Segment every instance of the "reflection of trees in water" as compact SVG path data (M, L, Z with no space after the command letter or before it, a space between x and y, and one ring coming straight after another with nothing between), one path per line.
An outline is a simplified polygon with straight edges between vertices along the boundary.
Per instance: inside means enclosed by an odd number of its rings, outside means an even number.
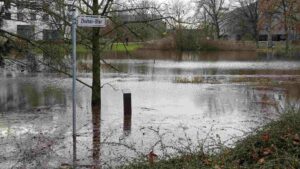
M101 111L100 106L93 106L92 109L92 121L93 127L92 125L93 133L93 138L92 154L94 165L96 169L101 168L100 165L100 131L100 125Z
M63 142L59 142L64 137L67 132L68 128L64 122L62 121L58 124L48 117L42 118L20 121L17 122L21 124L19 130L18 125L20 124L15 124L15 126L8 125L8 130L12 130L12 133L7 133L7 137L2 140L0 138L2 144L0 146L2 158L0 158L0 163L8 166L0 166L6 168L49 168L52 164L57 162L66 157L64 155L63 157L58 153L65 145L57 147L57 145ZM25 129L24 128L28 129L26 133L15 134L20 130ZM12 163L5 163L6 160ZM8 124L12 121L7 120ZM9 144L8 148L4 147ZM12 151L13 148L16 151Z
M48 164L60 160L60 158L53 146L60 143L59 141L67 132L68 128L68 124L66 121L66 110L67 112L66 103L67 103L66 99L65 92L60 89L54 88L49 86L45 87L39 83L24 83L23 81L14 79L6 79L6 81L1 81L0 86L0 101L1 105L5 104L7 106L1 106L0 111L6 112L3 115L3 125L0 132L5 133L6 137L3 141L7 142L10 148L8 150L0 144L1 155L11 161L14 169L20 167L31 168L34 166L39 166L39 168L48 168ZM51 107L56 105L63 106L62 107L51 109ZM0 164L2 161L4 159L0 159ZM17 151L12 151L13 148Z
M226 93L231 91L231 89L222 91L219 87L215 86L213 87L207 88L207 92L206 90L205 94L200 94L200 96L197 96L196 102L197 106L199 104L201 108L206 107L206 110L204 110L204 116L209 117L220 116L220 117L225 114L227 114L233 112L233 107L236 107L232 100L228 99L228 93ZM234 95L233 93L232 98Z
M282 113L283 110L290 107L290 106L294 106L300 103L298 103L300 96L300 91L297 86L297 84L290 84L292 85L272 86L263 86L249 87L248 91L249 90L251 90L251 95L248 96L252 102L251 107L259 106L260 110L260 112L265 113Z
M202 105L206 105L207 110L204 110L205 114L204 115L208 117L217 116L221 116L224 114L228 114L236 112L250 116L254 114L264 113L261 115L277 115L290 106L295 106L295 104L299 104L300 90L298 89L296 83L287 87L263 86L238 86L231 88L223 88L221 89L216 86L207 89L208 91L196 97L196 104Z
M274 92L270 92L266 90L255 87L249 86L243 90L246 95L247 102L244 104L247 105L247 110L253 110L257 111L254 113L266 113L270 114L279 113L279 109L278 108L275 100L274 99ZM274 111L275 109L275 113Z
M299 52L297 51L291 53L287 56L281 53L277 53L274 51L267 52L245 51L226 51L204 52L205 51L197 52L183 52L171 50L141 50L141 49L131 53L130 58L133 59L149 59L164 60L169 59L167 60L182 61L219 61L223 60L232 61L252 61L275 60L281 59L288 60L299 60ZM126 53L108 53L103 57L110 59L123 59L128 57ZM84 59L89 59L92 57L84 57Z
M16 80L10 81L12 80L4 81L0 87L0 106L1 104L0 110L4 112L12 111L16 111L36 108L44 106L49 107L56 105L66 105L66 99L65 92L61 89L55 88L50 86L44 87L38 83L24 83Z
M212 95L209 95L207 99L208 99L207 103L209 112L211 112L210 116L208 117L211 117L213 115L219 115L220 113L218 110L217 101L216 96Z
M288 85L283 85L283 88L286 90L285 95L286 97L285 98L287 103L292 106L298 104L299 107L300 95L300 91L299 84L286 84Z

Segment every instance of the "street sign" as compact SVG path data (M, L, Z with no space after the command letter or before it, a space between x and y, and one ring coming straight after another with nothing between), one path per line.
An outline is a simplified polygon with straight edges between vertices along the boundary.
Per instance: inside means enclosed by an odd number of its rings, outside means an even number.
M76 88L77 70L77 64L76 57L77 59L76 52L76 30L77 28L76 23L81 27L105 27L106 25L106 19L101 17L98 15L85 15L79 16L76 21L76 13L75 8L72 13L72 40L72 60L73 64L72 68L73 68L72 93L72 105L73 113L72 118L73 130L72 135L73 133L73 168L76 168L77 155L76 152ZM71 0L69 0L66 2L71 3Z
M74 4L74 0L66 0L66 4L69 5L73 5Z
M79 27L105 27L106 25L106 19L101 17L102 16L96 15L83 15L78 17L78 22L77 22Z

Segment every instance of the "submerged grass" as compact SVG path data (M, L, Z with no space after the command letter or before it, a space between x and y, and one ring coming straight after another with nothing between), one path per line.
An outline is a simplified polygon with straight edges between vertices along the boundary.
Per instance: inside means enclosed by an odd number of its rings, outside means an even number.
M184 77L176 77L175 80L176 83L195 83L195 84L199 83L203 83L204 82L204 78L199 76L190 78Z
M114 43L110 46L108 46L103 50L106 52L118 52L122 53L128 52L132 52L142 47L143 45L140 43L128 43L128 45L126 45L122 43ZM51 48L57 50L58 50L62 53L66 54L70 52L68 51L71 50L71 46L59 44L44 44L45 47L43 48ZM77 47L77 53L82 54L86 54L91 53L91 49L83 45L78 44ZM39 53L43 53L43 50L39 49L35 49L36 52Z
M284 44L275 44L273 48L269 48L265 46L263 46L257 49L256 51L259 52L267 53L271 51L277 53L282 54L280 55L285 55L289 53L290 52L295 52L300 51L300 47L299 43L298 45L294 44L296 45L290 45L288 50L287 52L286 48Z
M120 168L126 169L194 169L198 168L211 169L257 169L255 168L264 169L300 169L300 112L293 110L283 114L279 119L268 124L242 140L238 141L234 148L225 148L216 154L207 154L202 151L192 154L184 154L178 157L167 159L162 159L154 163L149 163L149 160L139 161Z
M143 46L139 43L128 43L128 45L124 45L123 43L114 43L111 48L111 51L118 52L132 52L142 47Z

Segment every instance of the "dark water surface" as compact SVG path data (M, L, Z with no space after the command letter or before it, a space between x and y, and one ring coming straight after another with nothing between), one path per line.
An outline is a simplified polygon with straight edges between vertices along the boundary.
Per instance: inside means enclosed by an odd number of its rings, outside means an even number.
M226 145L230 145L256 128L277 117L286 109L292 106L299 107L300 89L300 56L286 57L270 54L259 54L251 52L190 53L180 53L164 51L139 51L131 55L110 54L106 61L121 71L119 73L106 66L102 67L102 83L105 84L102 91L101 130L101 162L105 165L117 165L125 163L132 158L139 157L148 153L152 150L161 157L177 153L182 150L187 151L195 151L199 143L203 143L207 149L220 142ZM36 165L54 169L62 163L72 163L72 154L71 79L61 75L41 73L36 74L11 72L7 70L0 70L0 168L19 166L30 168ZM89 164L91 160L92 150L91 108L90 103L91 93L90 89L79 84L77 88L78 129L78 140L77 151L80 164ZM123 114L123 91L130 91L132 95L132 117L131 126L124 125ZM87 83L91 84L90 63L90 56L82 56L78 62L80 78Z

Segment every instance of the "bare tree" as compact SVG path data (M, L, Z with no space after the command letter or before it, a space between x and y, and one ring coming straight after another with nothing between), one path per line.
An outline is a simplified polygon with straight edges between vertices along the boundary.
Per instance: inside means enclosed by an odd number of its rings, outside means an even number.
M187 7L188 7L187 5L188 3L184 1L180 0L172 0L169 2L170 4L169 8L167 8L170 16L172 16L174 18L173 21L172 26L176 27L180 29L181 29L182 23L184 22L185 16L186 15L188 10Z
M296 0L280 0L280 2L278 5L279 10L281 14L281 23L283 26L285 33L285 48L287 52L289 50L289 46L290 38L291 31L297 29L295 28L297 21L297 15L300 11L298 11L299 6L300 6L298 1Z
M260 15L258 27L262 30L266 30L267 34L268 48L270 48L273 46L272 37L272 33L275 25L274 24L275 17L278 13L278 2L280 1L275 0L272 0L268 1L259 1L259 11Z
M256 0L238 0L239 7L237 9L238 11L236 17L241 19L246 21L244 22L251 25L246 25L247 27L250 26L250 33L252 37L255 41L258 48L259 35L258 26L259 13L258 8L258 1ZM238 15L240 16L237 16Z
M162 16L157 18L146 18L130 22L122 23L124 22L118 23L111 17L114 13L119 13L132 11L137 14L141 12L148 12L146 8L150 8L149 6L129 6L129 4L121 4L117 2L115 4L114 0L78 0L75 4L77 10L80 13L88 15L100 15L106 17L110 19L112 23L115 23L113 28L105 34L101 34L100 29L98 28L86 29L78 29L78 33L80 37L79 43L82 43L90 49L91 49L93 58L93 69L92 101L92 105L96 105L100 106L101 100L101 95L100 88L101 90L100 73L100 63L101 59L100 55L101 51L99 38L105 36L106 36L112 33L121 27L127 29L133 33L135 32L126 25L133 23L141 23L146 24L157 20L161 20ZM35 10L37 14L44 15L42 14L47 14L51 19L46 22L45 23L61 31L61 33L65 38L65 43L70 43L69 35L70 25L71 25L69 17L67 13L67 5L64 0L59 0L54 2L46 0L43 0L36 3L36 6L34 6L30 3L26 3L22 4L24 9ZM11 36L19 37L18 35L1 29L1 33L6 33L6 37ZM28 42L35 47L42 45L39 43L35 43L35 41L31 41L23 37L22 39ZM18 6L19 1L9 1L14 6ZM121 7L121 10L112 10L115 5ZM30 22L29 20L23 21L26 22ZM142 2L147 4L147 1ZM151 8L154 8L152 5Z
M225 0L197 0L198 11L204 11L205 17L206 22L210 22L208 23L211 24L214 30L215 34L215 38L218 39L221 37L221 25L225 18L224 16L224 12L228 9L225 8Z
M141 20L137 20L126 22L116 22L112 16L117 13L127 13L131 11L135 12L137 14L140 12L144 12L148 13L144 6L129 5L128 3L122 3L112 0L78 0L73 4L79 13L87 15L99 15L108 18L110 21L111 28L105 32L100 30L99 28L84 28L76 30L80 38L78 42L89 48L92 54L92 87L81 81L84 84L92 89L92 112L93 134L93 157L95 166L99 166L100 148L100 129L101 107L101 76L100 72L101 66L101 61L106 63L101 54L106 45L110 44L122 37L115 37L111 39L100 43L100 37L107 37L119 29L126 29L130 32L136 35L135 31L127 25L134 23L148 24L155 21L165 19L162 16L154 18L145 18ZM70 40L69 33L71 22L67 12L68 6L64 0L59 0L54 2L47 0L39 1L35 7L31 5L25 6L31 10L36 10L37 13L42 15L45 14L49 15L50 20L45 23L60 30L64 37L64 44L66 44L66 50L68 51L70 47ZM28 46L28 50L32 50L37 47L44 51L44 49L40 42L20 36L19 35L0 28L1 36L14 40L21 41ZM56 71L69 75L69 73L46 63L40 62L52 68ZM151 11L157 11L156 6L151 6ZM17 5L15 1L10 1L16 5Z

